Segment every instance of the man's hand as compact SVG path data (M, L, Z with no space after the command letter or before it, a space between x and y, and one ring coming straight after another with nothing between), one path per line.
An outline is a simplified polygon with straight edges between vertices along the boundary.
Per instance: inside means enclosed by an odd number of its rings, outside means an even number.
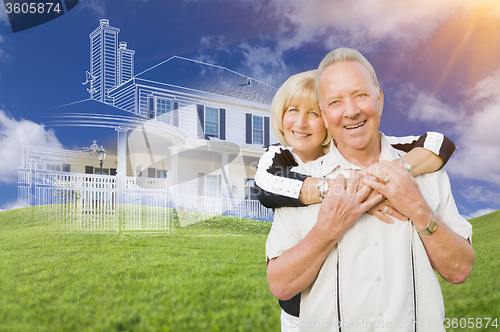
M385 197L382 201L367 211L369 213L375 216L386 223L393 224L394 220L390 216L403 221L407 221L409 219L405 215L401 213L391 205L391 204ZM378 178L369 174L364 171L359 173L361 179L359 183L358 189L364 185L363 177L366 176L370 177L371 176L373 180L378 181ZM369 199L381 193L375 190L373 190L370 195L367 199Z
M330 189L323 202L319 212L317 225L325 228L325 231L329 230L334 236L337 241L354 223L362 214L370 209L380 202L383 198L382 194L377 194L370 196L372 189L364 185L360 185L360 179L356 171L351 171L351 176L346 188L346 180L343 175L339 175L329 183Z
M384 195L387 199L392 207L402 214L415 222L417 227L422 226L419 229L426 227L428 221L433 218L433 213L423 197L416 181L404 168L396 163L386 161L382 161L371 166L365 171L367 176L363 177L363 183ZM417 225L421 222L424 225Z

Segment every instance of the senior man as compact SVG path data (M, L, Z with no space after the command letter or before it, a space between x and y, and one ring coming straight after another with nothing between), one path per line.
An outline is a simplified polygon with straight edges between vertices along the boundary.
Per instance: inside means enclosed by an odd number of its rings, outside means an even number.
M445 279L453 283L463 283L471 273L475 255L470 242L472 227L458 212L452 196L449 180L444 170L412 178L401 163L395 166L389 162L401 156L390 146L382 133L378 132L384 99L373 66L356 50L342 48L330 52L319 65L316 80L316 89L325 124L334 137L330 152L317 161L298 166L295 171L305 168L315 176L328 175L329 190L321 182L321 193L327 192L322 203L304 207L276 209L274 222L266 244L268 263L267 276L271 291L278 299L285 300L302 291L299 321L289 321L290 327L309 331L444 331L444 305L436 271ZM394 208L408 217L411 221L394 220L394 224L388 224L365 212L383 199L382 194ZM369 195L373 188L382 195ZM345 188L345 177L350 177L349 184ZM360 179L357 173L363 170L365 175Z

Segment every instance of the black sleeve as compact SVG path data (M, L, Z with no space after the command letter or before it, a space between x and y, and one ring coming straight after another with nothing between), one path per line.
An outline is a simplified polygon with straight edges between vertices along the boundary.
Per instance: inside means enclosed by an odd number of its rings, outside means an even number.
M429 140L428 133L427 133L414 140L403 143L391 144L394 148L405 152L409 152L416 147L420 147L425 148L425 143L428 138ZM456 148L455 144L446 136L442 135L443 136L443 140L439 149L438 155L444 159L443 167L447 163L451 156L454 152ZM436 152L435 150L431 152ZM432 133L435 134L437 133Z
M257 197L261 204L268 208L291 207L296 207L307 206L302 203L297 199L272 193L264 190L256 185L255 184L255 188L257 192Z
M288 179L298 180L303 182L308 176L303 174L291 171L292 168L298 165L293 156L289 150L280 148L279 153L275 153L272 158L272 163L266 168L266 172L274 178L275 177L284 178L281 180L285 181ZM270 192L272 191L261 189L266 185L262 183L260 187L256 180L255 188L257 192L257 197L261 204L269 208L306 206L301 203L295 198L287 196L286 193L280 191L276 188L275 192Z
M308 176L300 173L292 172L291 168L298 166L298 165L290 151L285 149L281 149L282 152L274 155L272 164L267 170L267 172L273 175L293 179L304 181Z

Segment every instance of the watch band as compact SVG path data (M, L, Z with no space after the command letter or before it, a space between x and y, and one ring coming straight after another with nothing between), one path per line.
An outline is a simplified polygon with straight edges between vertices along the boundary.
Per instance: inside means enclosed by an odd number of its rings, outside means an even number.
M410 164L403 159L401 158L396 159L399 160L402 162L402 163L405 169L410 173L411 173L411 168Z
M322 202L326 196L329 190L329 183L327 178L325 177L327 176L324 176L319 179L317 187L319 194L318 192L318 196Z
M416 230L418 234L425 235L429 235L433 233L437 230L438 226L438 223L435 217L427 224L427 227L421 230Z

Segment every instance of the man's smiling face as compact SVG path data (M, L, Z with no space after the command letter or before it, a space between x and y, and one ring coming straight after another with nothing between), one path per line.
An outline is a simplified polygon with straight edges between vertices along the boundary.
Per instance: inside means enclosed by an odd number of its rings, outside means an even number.
M326 126L333 136L340 151L349 153L355 150L365 150L374 148L378 142L377 137L383 106L383 95L381 90L376 87L366 68L360 63L356 61L346 61L334 63L326 67L320 77L319 84L323 117Z

